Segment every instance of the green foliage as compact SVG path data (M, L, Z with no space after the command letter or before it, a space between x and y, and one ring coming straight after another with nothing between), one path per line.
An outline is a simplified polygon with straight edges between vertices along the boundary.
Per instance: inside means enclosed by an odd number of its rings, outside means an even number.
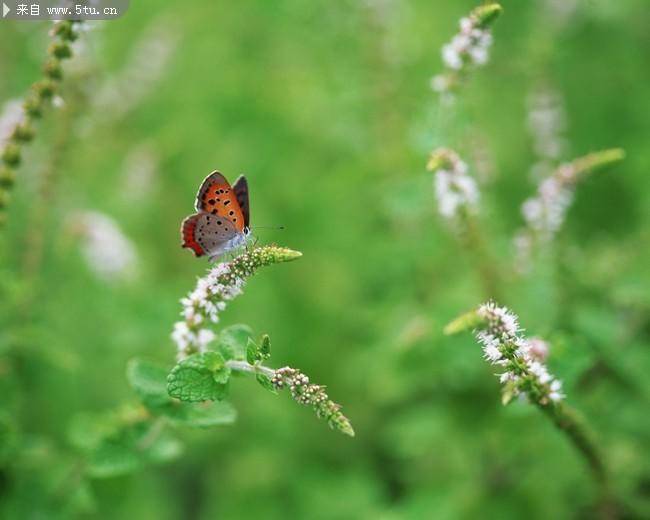
M129 362L127 372L129 382L151 414L157 416L163 416L171 422L180 425L192 427L205 427L230 424L236 419L236 413L231 404L226 402L199 404L181 403L171 398L168 392L168 372L163 368L145 361L134 359ZM223 356L215 352L206 352L203 356L203 361L206 369L210 372L217 383L224 385L228 382L230 371L224 364Z
M197 402L221 400L227 396L229 372L222 362L220 366L214 362L217 353L208 352L203 354L194 354L178 363L171 371L167 378L167 388L169 395L187 402Z
M84 455L86 473L93 478L108 478L135 472L150 464L164 463L176 459L182 452L182 444L170 433L162 430L162 423L145 419L121 424L112 413L103 417L85 417L74 424L70 434L71 441Z
M241 324L237 324L226 328L220 332L216 342L217 346L216 350L221 353L226 360L240 360L246 358L249 341L252 341L253 333L249 326Z
M11 99L25 104L37 133L28 147L21 141L21 167L0 166L1 199L6 202L0 244L0 518L400 518L594 518L597 494L582 461L546 417L516 399L507 407L500 405L498 383L470 334L443 335L443 326L464 311L497 295L486 293L474 258L437 214L426 158L432 149L451 146L461 154L480 186L480 235L501 277L498 300L518 312L528 335L549 339L548 369L563 381L568 404L581 411L605 449L614 489L624 504L624 518L650 518L649 435L650 183L647 0L560 2L509 1L494 25L490 61L464 82L453 106L442 105L428 82L443 69L439 49L458 32L458 20L484 1L300 2L294 0L185 3L145 0L132 2L126 15L80 35L81 54L63 62L47 54L49 24L1 21L0 112ZM262 270L211 326L219 336L208 346L228 361L245 363L248 337L260 345L258 331L273 337L272 367L297 366L344 404L357 432L354 440L332 431L282 391L276 397L259 386L265 374L230 379L237 425L193 428L180 419L202 412L228 417L233 407L224 401L187 403L167 395L167 377L177 355L169 331L179 317L180 301L209 264L179 247L179 222L192 211L198 183L215 168L232 181L243 171L250 182L252 232L259 244L282 243L305 252L302 261ZM621 146L626 160L583 179L555 241L538 252L528 272L513 270L513 234L524 225L520 203L537 192L537 150L529 129L531 93L541 85L563 99L566 127L560 138L565 145L551 169L592 151ZM136 473L97 480L82 469L95 450L68 443L63 433L83 415L89 430L109 421L92 445L145 435L160 418L162 437L173 436L185 449L164 465L138 454ZM108 276L97 268L114 253L87 260L88 221L80 209L108 216L134 248L136 268L130 277ZM64 106L54 109L29 86L44 78L55 79L64 74L53 100L62 97ZM132 389L123 371L134 356L158 367ZM221 331L241 321L253 327L238 342Z
M483 320L476 311L470 311L458 317L444 327L444 333L447 335L452 335L461 332L473 329L483 322Z
M260 344L259 345L249 337L247 341L246 354L246 360L251 365L256 365L270 358L270 339L268 335L263 335L260 340Z
M132 359L127 366L127 378L129 383L146 406L156 408L169 402L166 383L167 373L164 368L148 362L137 359Z
M486 28L493 24L502 13L503 9L501 5L497 3L487 3L486 5L480 6L472 11L471 16L475 17L477 21L477 25L482 28Z
M256 379L259 384L264 388L269 391L273 393L277 393L277 392L272 383L270 378L266 375L257 373L259 374L256 374Z

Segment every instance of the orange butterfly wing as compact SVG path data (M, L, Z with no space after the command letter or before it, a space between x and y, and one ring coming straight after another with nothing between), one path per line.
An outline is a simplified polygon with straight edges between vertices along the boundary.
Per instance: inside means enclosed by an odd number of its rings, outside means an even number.
M245 226L245 218L234 191L223 175L219 171L214 171L203 182L197 195L196 206L196 210L205 212L222 217L231 221L236 230L243 234Z
M197 214L195 214L186 218L183 222L181 227L182 241L183 239L182 247L192 249L196 257L204 256L206 252L202 246L197 241L195 237L195 232L197 224Z

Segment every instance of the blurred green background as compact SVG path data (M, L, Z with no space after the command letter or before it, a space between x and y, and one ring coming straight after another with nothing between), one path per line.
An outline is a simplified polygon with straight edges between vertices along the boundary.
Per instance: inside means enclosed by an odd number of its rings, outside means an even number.
M6 227L0 237L0 407L3 423L0 517L49 519L56 515L107 518L589 518L596 494L583 460L537 409L522 403L501 406L498 382L470 335L444 338L441 329L453 317L486 299L473 260L437 213L426 155L435 146L457 147L481 182L484 237L503 276L499 299L517 312L528 332L551 340L550 369L564 381L568 402L584 413L605 448L616 488L631 516L650 517L650 198L648 137L650 128L650 11L647 0L503 1L504 15L496 22L490 64L474 73L453 110L442 110L428 80L441 69L440 48L456 32L458 20L476 4L466 1L380 0L325 2L286 0L165 2L135 1L122 19L92 25L66 66L62 107L50 110L20 168ZM176 353L169 336L180 309L179 301L207 266L179 247L179 224L191 210L199 182L216 167L232 179L245 172L250 184L253 225L285 225L285 231L258 230L260 243L275 242L305 253L298 262L268 268L257 275L224 314L223 325L243 322L273 338L273 366L295 365L324 385L354 423L356 439L339 435L285 395L273 396L248 379L236 380L230 396L240 415L234 425L202 430L178 430L185 451L175 461L124 476L89 481L79 508L53 500L51 479L75 460L67 432L75 416L115 409L135 398L124 377L127 360L137 356L171 367ZM528 98L542 84L560 93L566 115L564 160L598 149L621 145L628 153L625 162L582 183L558 239L522 277L513 271L512 236L523 223L519 206L536 189L528 171L537 158L527 124ZM0 101L20 98L40 74L50 23L1 21L0 30ZM117 226L128 242L109 241Z

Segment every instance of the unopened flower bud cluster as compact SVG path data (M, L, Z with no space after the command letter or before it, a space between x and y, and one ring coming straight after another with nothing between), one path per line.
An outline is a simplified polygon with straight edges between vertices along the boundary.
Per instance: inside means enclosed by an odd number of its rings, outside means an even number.
M298 370L290 367L284 367L275 371L271 379L271 383L276 390L289 389L294 400L300 404L312 406L319 418L324 418L331 427L349 435L355 435L350 423L346 416L341 412L341 406L330 400L323 386L310 383L309 377Z
M504 372L499 375L500 382L505 385L504 391L510 392L513 396L524 394L532 401L544 405L561 400L564 396L561 392L562 382L551 375L544 363L548 352L548 344L539 338L526 339L521 333L517 317L506 308L497 306L493 301L480 306L477 312L483 323L476 331L476 337L483 347L484 357L493 364L503 368Z
M16 176L16 172L22 161L23 150L28 143L33 140L36 134L35 121L42 117L45 108L52 104L57 105L58 93L63 76L62 65L63 61L72 57L71 43L78 38L78 29L81 22L68 20L56 21L50 32L51 42L47 52L48 56L43 66L43 77L34 83L22 103L22 107L18 107L15 103L6 106L0 119L0 227L5 223L6 217L5 209L9 202L11 192Z

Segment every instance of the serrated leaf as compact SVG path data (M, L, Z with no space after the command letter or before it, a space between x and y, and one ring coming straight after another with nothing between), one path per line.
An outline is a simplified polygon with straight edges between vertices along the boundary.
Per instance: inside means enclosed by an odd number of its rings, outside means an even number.
M164 368L146 361L138 359L132 359L127 366L127 378L131 386L148 407L155 408L168 402L169 398L167 391L167 372Z
M174 414L168 416L174 421L185 426L203 428L220 425L232 424L236 419L237 414L235 409L230 403L222 401L213 403L183 404L175 409Z
M225 359L235 359L242 360L246 358L246 348L248 343L248 339L253 337L252 329L246 325L238 324L226 328L219 334L218 349L223 355Z
M277 394L277 392L272 383L269 377L263 374L258 374L256 375L256 379L261 386L275 394Z
M206 365L204 354L195 354L182 361L173 368L167 378L167 390L170 396L188 402L200 402L210 400L219 400L223 399L225 390L224 388L225 384L217 382L214 377L215 375Z

